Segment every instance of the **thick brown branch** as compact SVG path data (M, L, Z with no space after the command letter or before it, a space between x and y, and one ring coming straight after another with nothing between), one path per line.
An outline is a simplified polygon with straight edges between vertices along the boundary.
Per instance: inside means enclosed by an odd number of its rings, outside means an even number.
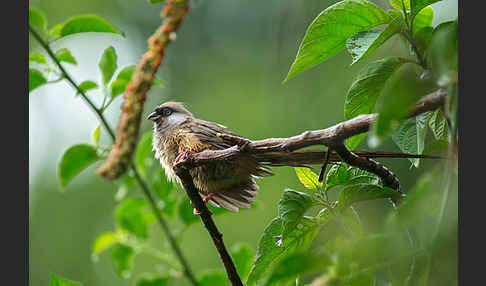
M243 284L238 274L232 259L227 250L222 237L222 233L218 229L211 217L211 212L203 201L197 189L194 184L188 169L179 164L173 167L177 175L180 179L186 193L190 199L191 203L199 213L201 220L209 233L225 267L228 278L231 281L232 285L243 286Z

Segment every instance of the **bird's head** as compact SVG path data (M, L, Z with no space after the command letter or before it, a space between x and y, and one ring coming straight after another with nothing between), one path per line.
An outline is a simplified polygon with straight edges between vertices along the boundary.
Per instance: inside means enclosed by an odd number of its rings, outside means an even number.
M172 128L177 126L189 118L193 118L193 114L185 108L183 103L179 102L166 102L156 107L152 113L146 118L153 121L155 125L156 130L160 131L164 131Z

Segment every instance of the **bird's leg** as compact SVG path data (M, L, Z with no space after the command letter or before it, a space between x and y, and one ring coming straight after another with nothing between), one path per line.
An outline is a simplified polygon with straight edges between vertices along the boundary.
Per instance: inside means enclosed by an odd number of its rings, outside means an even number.
M195 154L195 152L194 152L189 149L182 149L184 150L180 151L175 160L175 164L179 163L179 161L189 154Z

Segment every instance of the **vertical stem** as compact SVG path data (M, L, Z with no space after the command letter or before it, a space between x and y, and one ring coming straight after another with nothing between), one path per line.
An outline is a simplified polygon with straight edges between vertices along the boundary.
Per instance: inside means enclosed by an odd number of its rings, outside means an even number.
M130 167L134 174L136 180L140 186L157 218L159 224L165 233L169 241L171 246L184 269L184 273L193 285L198 285L194 275L188 264L168 226L167 221L163 218L151 193L149 188L144 180L140 176L135 166L131 163ZM116 139L113 131L107 122L101 110L97 108L94 104L86 95L62 66L49 46L40 36L29 23L29 31L40 44L52 59L60 70L66 79L95 113L110 136L113 142Z

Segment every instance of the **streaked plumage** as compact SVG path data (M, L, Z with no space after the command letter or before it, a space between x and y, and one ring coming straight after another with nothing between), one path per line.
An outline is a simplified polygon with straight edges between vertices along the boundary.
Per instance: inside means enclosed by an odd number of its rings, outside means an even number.
M155 153L155 157L159 159L169 179L179 181L172 168L178 155L184 151L200 152L208 149L213 150L229 148L235 144L217 136L218 132L237 136L223 125L195 118L180 102L166 102L156 108L149 118L154 121L154 132L153 149ZM253 178L272 175L264 165L251 158L243 158L236 160L224 160L191 169L190 173L196 186L203 197L213 192L213 196L208 202L216 206L222 207L232 211L237 211L241 208L250 208L250 204L254 201L259 188Z

